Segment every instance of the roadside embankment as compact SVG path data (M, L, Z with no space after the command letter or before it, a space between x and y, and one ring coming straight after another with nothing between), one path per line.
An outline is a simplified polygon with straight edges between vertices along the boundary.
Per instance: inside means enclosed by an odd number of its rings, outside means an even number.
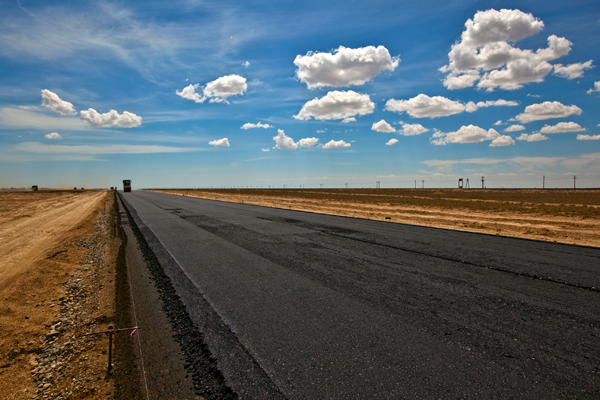
M114 373L108 374L108 342L106 334L87 334L106 331L111 324L117 328L130 325L126 299L119 299L115 287L119 271L119 257L123 253L113 191L39 191L35 192L0 192L0 309L0 391L5 399L77 399L124 398L139 393L139 382L135 370L123 374L129 363L127 348L119 334L115 334ZM132 384L124 385L113 378L117 375L126 375Z

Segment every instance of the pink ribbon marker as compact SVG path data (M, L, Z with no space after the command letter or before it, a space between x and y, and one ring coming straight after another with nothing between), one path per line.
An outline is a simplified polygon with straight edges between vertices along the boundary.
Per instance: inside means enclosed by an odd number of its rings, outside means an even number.
M132 337L132 335L136 332L137 328L136 326L130 334L130 337Z

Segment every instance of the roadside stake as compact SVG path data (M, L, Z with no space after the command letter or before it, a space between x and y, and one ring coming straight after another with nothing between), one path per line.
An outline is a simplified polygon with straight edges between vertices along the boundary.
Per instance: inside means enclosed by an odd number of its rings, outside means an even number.
M107 373L110 374L113 368L112 361L112 346L113 336L116 332L127 331L131 331L129 335L131 338L135 332L140 328L136 326L128 328L115 329L111 323L108 327L108 330L104 331L94 332L77 336L82 337L93 335L104 334L108 334L109 339L108 350L108 362Z

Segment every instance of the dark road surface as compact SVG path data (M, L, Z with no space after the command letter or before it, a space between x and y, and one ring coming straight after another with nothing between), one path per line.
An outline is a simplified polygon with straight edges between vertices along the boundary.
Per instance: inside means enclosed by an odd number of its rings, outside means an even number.
M137 221L206 341L229 385L243 398L344 399L434 398L600 398L600 249L525 240L213 201L149 192L136 191L122 195L131 211L139 217Z

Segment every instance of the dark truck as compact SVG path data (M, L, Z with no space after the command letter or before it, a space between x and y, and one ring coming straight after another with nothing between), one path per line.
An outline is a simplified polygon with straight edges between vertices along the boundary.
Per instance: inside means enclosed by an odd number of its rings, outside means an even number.
M124 192L131 192L131 180L123 180L123 188Z

